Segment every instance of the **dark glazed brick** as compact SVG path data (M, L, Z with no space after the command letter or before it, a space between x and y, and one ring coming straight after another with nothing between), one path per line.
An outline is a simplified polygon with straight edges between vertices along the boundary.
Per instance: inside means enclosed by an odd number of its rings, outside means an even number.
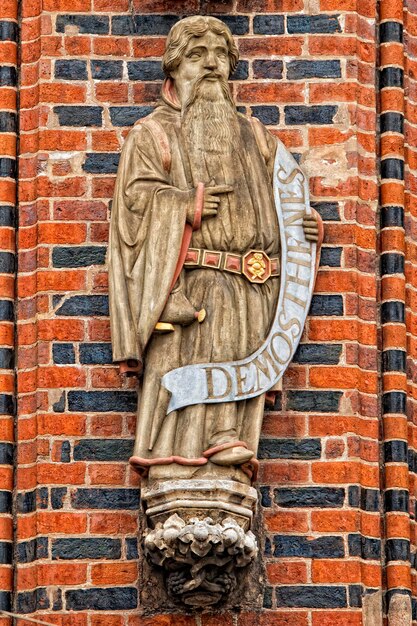
M272 607L273 588L269 586L268 586L264 589L263 604L263 608L267 609L271 609Z
M34 512L36 509L36 489L28 492L22 492L17 494L17 508L18 512L24 514Z
M403 38L403 27L402 23L391 21L380 23L380 43L397 42L402 44Z
M406 372L406 352L401 350L392 349L384 351L382 355L383 357L383 371L387 372L389 371Z
M10 612L12 608L11 601L11 593L6 591L0 591L0 610L3 611L8 611Z
M135 16L135 30L138 35L167 35L171 27L180 19L175 15L142 15L138 16Z
M261 459L318 459L321 455L321 439L303 439L299 440L293 439L261 439L259 445L258 457Z
M0 321L13 321L14 317L14 304L12 301L4 300L0 300Z
M4 177L15 178L16 174L16 160L12 158L6 157L0 157L0 177Z
M83 170L89 173L106 174L112 174L117 172L120 157L119 153L110 152L112 153L87 153L85 161L83 165Z
M132 126L139 119L141 119L152 113L154 107L148 106L126 106L124 107L110 107L110 115L111 121L114 126Z
M339 408L339 402L343 392L329 391L306 391L301 390L299 391L289 390L287 393L287 409L295 411L310 411L328 413L338 412Z
M343 249L342 247L322 247L321 249L320 266L337 267L341 267L341 257Z
M240 60L234 72L231 74L229 79L233 81L234 80L245 80L248 78L249 72L249 63L246 61L244 61Z
M233 35L243 35L248 34L249 30L249 18L245 16L237 15L239 16L225 15L224 14L216 16L228 26L231 31Z
M71 460L71 445L69 441L63 441L61 447L61 457L60 459L62 463L69 463Z
M390 301L388 302L383 302L381 308L381 323L398 322L405 322L405 308L403 302L395 301Z
M100 34L104 35L109 33L109 19L107 16L85 15L58 15L56 21L56 32L65 32L65 26L77 26L79 30L79 34Z
M129 560L135 560L139 558L138 549L138 539L136 538L126 538L126 558Z
M340 221L339 206L337 202L311 202L311 207L315 209L320 215L323 220L328 221Z
M287 79L292 80L314 78L341 78L341 69L339 61L327 60L322 61L300 60L296 60L294 61L290 61L287 65Z
M384 497L384 503L385 511L388 512L396 511L401 512L408 512L409 508L409 495L408 491L401 489L390 489L385 492Z
M278 107L272 106L252 106L251 108L253 116L259 119L263 124L268 125L274 125L279 123L279 111Z
M36 590L25 592L21 592L17 594L16 603L16 611L23 614L32 613L38 610L44 609L48 609L50 606L49 600L46 588L37 588Z
M274 490L274 497L275 501L279 506L287 508L311 508L335 508L343 506L345 495L345 488L317 487L301 487L299 488L279 488Z
M278 606L283 607L317 608L321 609L330 608L343 608L347 606L346 588L334 585L330 586L321 585L313 586L295 585L297 586L281 586L276 589L276 597Z
M359 556L366 560L379 560L381 555L381 540L367 537L357 534L352 534L348 536L349 556Z
M52 541L52 557L54 560L61 559L65 560L86 559L119 559L121 556L121 542L119 539L103 538L59 538Z
M91 70L93 79L100 80L113 80L122 79L123 73L123 61L92 60L91 61Z
M60 126L68 126L81 127L85 126L89 127L94 126L102 126L102 107L98 106L55 106L53 110L58 116Z
M400 274L404 274L404 255L399 253L385 253L381 255L381 272L383 275Z
M362 586L360 585L349 585L348 589L349 593L349 606L352 607L358 608L362 606Z
M0 369L13 369L14 365L14 350L10 348L4 348L0 347Z
M254 77L258 78L281 79L283 72L283 62L280 60L255 60L253 63L253 67Z
M110 343L84 343L80 345L80 363L89 365L96 364L110 364L113 362L112 355L112 349Z
M121 509L130 510L136 510L139 506L139 489L111 489L89 488L79 488L72 493L71 498L72 506L76 509L98 509L117 510Z
M14 446L12 443L0 442L0 465L13 465L14 450Z
M53 589L52 595L53 603L52 610L55 611L62 611L63 609L63 595L62 590L58 589Z
M310 308L309 315L316 316L343 316L343 296L339 295L316 295L313 296Z
M271 488L268 486L260 486L259 489L261 496L260 500L261 502L262 507L267 508L271 507L272 505Z
M284 106L285 116L285 124L292 125L301 125L308 124L327 125L333 123L333 119L337 112L338 107L333 105L313 106L294 105Z
M6 86L10 86L12 87L16 86L17 82L17 69L13 66L0 66L0 87Z
M404 73L401 68L397 67L388 66L381 69L379 75L379 89L388 88L402 88L403 84Z
M68 391L68 406L70 411L81 412L135 412L137 407L137 396L136 392L130 391Z
M15 269L15 253L0 251L0 274L10 274L14 273Z
M164 80L164 74L162 70L160 61L133 61L127 63L128 75L130 80L139 81L145 81Z
M57 402L53 403L53 411L59 413L60 413L64 412L65 408L66 396L65 392L63 392L60 398Z
M339 15L314 15L310 16L300 15L287 15L287 29L289 34L298 33L328 33L341 32L341 27L338 19Z
M55 364L75 364L75 353L73 344L67 343L58 343L52 345L53 356L53 360Z
M0 20L0 41L17 41L18 35L18 24L12 21Z
M380 125L381 133L388 132L392 132L403 133L404 129L404 116L400 113L393 112L389 111L380 115Z
M282 558L289 557L312 558L343 558L345 555L343 538L338 536L326 536L310 539L304 536L288 535L276 535L274 538L274 557Z
M404 208L400 206L394 206L385 206L381 208L381 228L392 227L404 227Z
M72 60L55 60L55 77L60 79L71 80L87 80L87 65L86 61Z
M403 180L404 178L404 162L402 159L390 158L386 158L381 161L381 178Z
M254 34L275 35L283 34L285 29L284 28L284 15L277 15L271 14L269 15L255 15L253 22L253 30Z
M109 312L108 305L108 297L100 295L92 295L90 296L73 296L66 299L56 312L56 315L61 316L108 316Z
M57 488L51 488L51 505L53 510L58 510L63 508L64 504L64 500L66 496L67 492L67 487L59 487Z
M114 588L105 588L83 589L71 590L66 592L66 606L67 610L77 611L90 609L106 611L117 610L123 611L137 608L137 590L134 588L124 587Z
M0 564L4 564L7 565L12 564L13 554L13 546L12 542L0 541Z
M29 563L34 561L34 560L46 558L48 557L48 537L38 537L38 538L27 541L17 543L16 551L18 563Z
M123 36L128 36L136 34L136 28L134 19L128 15L114 15L112 18L111 31L112 35Z
M37 508L42 509L47 509L49 504L49 499L48 488L46 487L41 487L37 489Z
M3 415L8 415L13 416L15 412L15 401L13 396L8 394L0 394L0 414Z
M383 394L383 410L384 414L392 413L395 414L404 414L406 410L406 403L407 397L405 392L395 391Z
M410 540L395 538L397 539L388 539L385 544L385 552L387 561L410 561Z
M293 359L294 363L305 363L308 365L336 365L339 363L342 352L342 344L338 343L300 343L295 354Z
M133 451L133 440L111 439L102 440L100 439L84 439L74 444L74 460L103 461L123 461L127 462Z
M101 265L105 264L106 251L106 247L102 246L57 246L53 248L52 259L53 267L60 268L87 267L93 265Z
M11 227L15 226L15 212L14 207L10 206L0 206L0 226L11 226Z
M17 130L17 117L15 113L4 111L0 111L0 132L10 132L15 133Z

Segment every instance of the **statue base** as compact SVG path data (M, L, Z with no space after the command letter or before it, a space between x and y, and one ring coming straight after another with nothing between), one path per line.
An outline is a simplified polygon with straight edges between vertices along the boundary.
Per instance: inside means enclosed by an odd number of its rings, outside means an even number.
M154 484L143 491L142 498L147 520L147 527L144 533L143 549L148 562L162 570L168 594L173 601L194 609L203 609L225 601L236 588L238 571L253 562L259 551L254 533L250 530L257 502L257 493L254 488L237 482L224 480L176 480Z

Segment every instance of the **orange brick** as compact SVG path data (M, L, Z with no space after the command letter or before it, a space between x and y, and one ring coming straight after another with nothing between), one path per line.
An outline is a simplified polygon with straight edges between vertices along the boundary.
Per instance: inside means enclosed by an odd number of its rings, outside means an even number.
M298 562L289 562L285 563L267 563L267 576L269 581L272 585L277 584L294 584L307 582L307 568L306 563Z
M79 533L83 533L87 531L87 513L75 513L44 511L37 511L37 521L39 528L39 532L46 533L74 534Z
M330 511L322 510L320 511L312 511L311 516L312 531L320 532L353 532L359 530L360 526L360 517L359 512L351 510L341 511Z
M315 559L312 563L312 579L313 583L357 583L361 581L361 567L359 561L350 561L346 559L340 561L336 559L326 560Z
M82 243L86 239L86 226L83 224L68 224L48 222L39 223L39 242L42 243L61 243L59 244Z
M269 531L274 532L306 532L308 529L307 513L301 512L286 511L284 512L275 512L265 511L265 523Z
M39 388L54 388L77 387L83 387L86 383L86 374L85 369L75 366L61 366L57 365L52 367L40 367L38 371L38 382Z
M316 611L312 612L313 621L312 626L335 626L335 624L342 626L362 626L362 610L359 609L355 612L350 610L342 611L328 611L330 612Z
M37 467L38 471L39 484L83 484L85 480L86 464L79 462L69 464L47 463L39 463Z
M125 563L122 562L118 563L105 563L93 564L91 574L93 585L122 585L135 582L138 576L138 567L136 563Z

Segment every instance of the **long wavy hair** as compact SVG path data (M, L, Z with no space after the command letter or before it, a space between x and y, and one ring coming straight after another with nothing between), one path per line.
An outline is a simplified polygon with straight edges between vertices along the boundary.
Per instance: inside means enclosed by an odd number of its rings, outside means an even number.
M228 48L230 64L230 75L236 68L239 58L238 50L230 30L222 21L214 17L208 16L192 16L183 19L176 23L171 29L168 36L166 44L166 49L162 61L162 68L166 75L170 76L172 71L176 69L179 65L186 49L192 37L200 37L210 31L225 38Z

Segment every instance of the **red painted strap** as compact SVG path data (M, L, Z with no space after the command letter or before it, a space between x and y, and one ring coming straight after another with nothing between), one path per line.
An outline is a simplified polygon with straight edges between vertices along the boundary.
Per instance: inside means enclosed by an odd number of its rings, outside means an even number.
M215 454L219 452L230 448L237 447L243 447L247 449L248 447L246 443L242 441L230 441L223 444L220 444L209 449L203 452L203 457L209 458Z
M183 267L191 240L192 232L200 227L204 196L204 183L197 183L195 202L195 209L193 225L186 223L184 228L184 232L179 255L170 289L171 292L180 274Z
M136 471L142 476L146 476L150 467L154 466L169 465L175 463L184 466L202 466L208 463L207 459L202 457L194 459L190 459L179 456L173 455L169 457L160 457L149 459L136 456L130 457L129 462Z

